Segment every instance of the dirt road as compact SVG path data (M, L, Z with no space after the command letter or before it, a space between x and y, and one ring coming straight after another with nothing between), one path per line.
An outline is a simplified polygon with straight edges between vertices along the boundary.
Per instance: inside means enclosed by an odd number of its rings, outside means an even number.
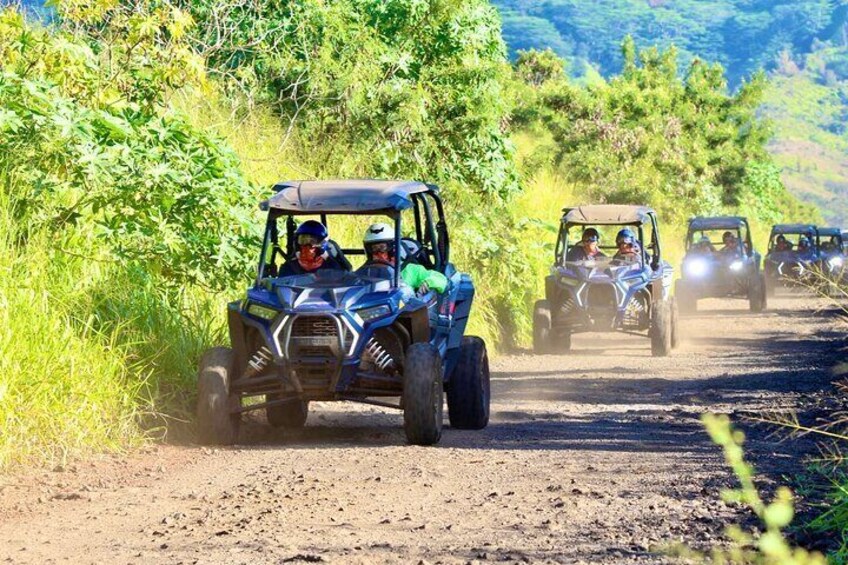
M699 313L683 320L685 343L671 358L651 359L648 341L626 336L596 335L574 338L574 355L541 357L525 354L499 358L493 365L493 419L484 432L460 432L446 428L441 445L431 448L405 446L399 413L338 403L315 406L304 431L295 433L272 432L258 423L247 427L253 439L235 449L209 450L191 446L163 446L129 458L110 459L14 480L0 492L0 560L25 563L327 563L606 562L663 562L650 548L682 540L699 547L713 543L738 512L719 503L719 489L731 481L717 448L710 444L697 419L703 411L737 412L772 406L791 408L808 401L828 386L843 332L830 313L814 313L815 299L775 299L772 311L757 315L746 313L743 302L707 301ZM775 478L796 468L797 443L775 443L762 432L754 432L748 454Z

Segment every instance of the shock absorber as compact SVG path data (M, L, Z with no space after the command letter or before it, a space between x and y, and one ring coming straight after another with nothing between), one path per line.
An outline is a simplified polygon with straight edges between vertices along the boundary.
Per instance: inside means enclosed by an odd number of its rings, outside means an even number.
M248 368L245 375L248 378L259 374L265 369L273 358L271 352L266 346L261 346L254 354L248 362Z
M394 360L390 353L372 336L366 344L365 350L375 365L382 371L386 371L394 368L395 364Z

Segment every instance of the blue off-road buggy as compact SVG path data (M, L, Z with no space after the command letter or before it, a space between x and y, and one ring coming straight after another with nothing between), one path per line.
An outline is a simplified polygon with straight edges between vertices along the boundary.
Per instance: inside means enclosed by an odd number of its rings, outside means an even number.
M759 312L766 308L765 278L761 270L761 255L753 249L750 229L746 218L734 216L718 217L698 217L690 219L685 245L686 252L682 265L682 277L676 283L675 295L681 312L694 312L697 308L697 301L702 298L715 297L735 297L748 299L750 311Z
M818 229L814 224L781 224L773 226L770 235L768 252L764 260L766 290L767 296L773 296L777 288L804 287L808 288L816 286L818 282L818 275L821 271L821 259Z
M845 243L841 229L833 227L818 228L820 247L820 263L823 275L828 282L833 283L840 283L844 281L846 276L845 263Z
M571 335L580 332L602 332L617 331L650 337L652 354L656 356L667 356L678 341L678 316L675 301L670 292L674 269L662 257L657 218L653 210L643 206L593 205L564 209L555 251L555 261L545 282L545 299L536 302L534 310L534 350L538 353L568 352L571 348ZM596 235L599 253L590 259L575 253L590 229ZM617 233L635 234L635 256L618 256Z
M463 337L475 290L469 275L458 272L450 261L450 243L442 202L436 186L406 181L286 181L275 186L276 194L260 206L268 213L257 278L244 299L228 304L228 318L231 348L215 348L204 354L199 371L198 425L201 443L230 444L236 442L242 412L262 409L273 426L303 427L310 401L352 401L402 409L407 440L417 445L438 443L442 430L443 395L446 391L451 427L462 429L483 429L488 423L490 394L488 361L485 343L478 337ZM333 240L327 241L339 267L295 276L278 276L286 262L295 260L294 234L299 221L312 216L333 231L334 216L341 229L361 234L361 226L388 218L394 223L394 249L402 250L400 269L388 264L366 264L354 271L346 257L367 254L361 247L342 248ZM443 294L425 289L420 295L402 281L401 269L411 262L443 273L450 283Z

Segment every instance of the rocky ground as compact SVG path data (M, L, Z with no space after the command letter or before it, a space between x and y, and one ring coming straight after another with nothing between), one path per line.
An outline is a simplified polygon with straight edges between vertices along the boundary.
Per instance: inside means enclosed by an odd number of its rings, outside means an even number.
M709 442L697 418L705 411L732 412L738 420L748 411L809 408L828 387L845 333L833 312L815 310L824 305L811 298L776 298L771 312L748 314L742 301L705 301L701 312L683 319L684 345L669 358L652 359L647 340L621 335L576 336L572 356L537 356L526 353L502 357L493 362L492 424L483 432L445 430L441 444L432 448L405 446L400 414L376 408L342 404L315 405L304 430L297 432L272 431L259 420L245 426L242 445L232 449L211 450L191 445L162 445L129 456L111 457L45 472L0 478L0 560L16 563L361 563L574 562L657 563L669 560L655 550L682 541L700 549L721 542L724 525L746 519L745 513L719 502L719 489L733 484L719 450ZM749 432L748 455L765 474L765 489L798 470L799 453L810 446L802 442L781 442L766 430L742 424Z

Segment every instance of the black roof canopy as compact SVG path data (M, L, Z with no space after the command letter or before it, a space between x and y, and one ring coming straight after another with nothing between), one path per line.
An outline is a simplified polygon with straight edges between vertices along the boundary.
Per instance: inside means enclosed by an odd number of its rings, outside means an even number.
M832 227L828 227L824 228L819 228L818 231L820 236L841 236L843 232L840 228Z
M392 214L414 207L412 196L419 193L438 192L438 188L418 181L399 180L348 179L346 180L300 181L284 181L273 186L276 194L259 205L262 210L278 210L288 214L354 214L385 213Z
M811 224L780 224L772 226L772 234L805 234L811 232L815 234L819 232L816 226Z
M747 222L746 218L739 216L719 216L715 217L695 217L690 219L689 224L689 231L720 229L737 229L743 227Z

